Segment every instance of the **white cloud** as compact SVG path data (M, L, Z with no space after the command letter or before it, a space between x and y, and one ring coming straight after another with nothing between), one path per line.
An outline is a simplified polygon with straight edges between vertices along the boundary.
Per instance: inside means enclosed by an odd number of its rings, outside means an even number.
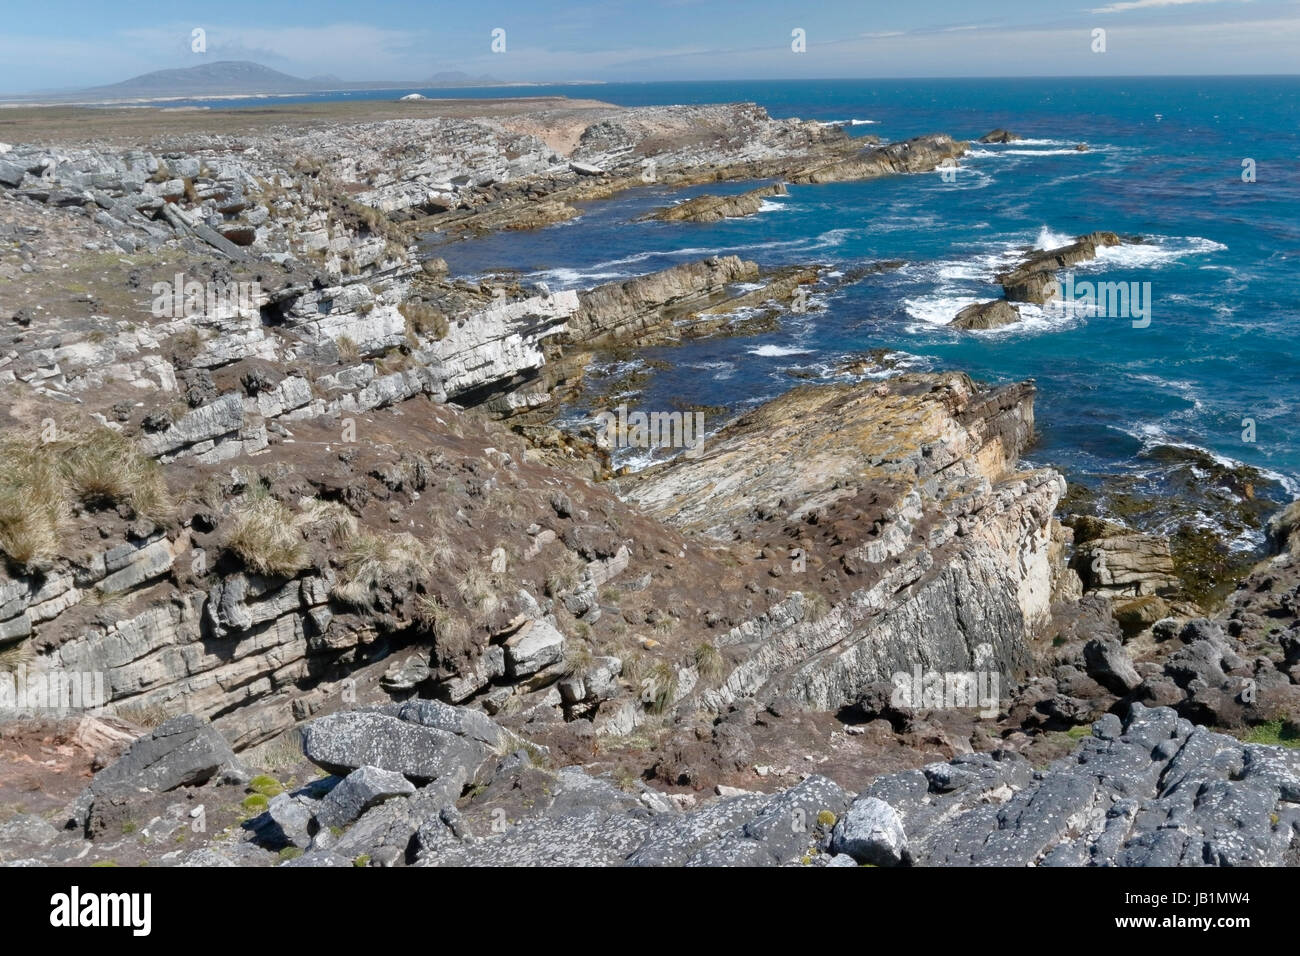
M1091 9L1089 12L1093 14L1110 14L1142 9L1159 8L1192 4L1200 4L1230 2L1250 2L1250 0L1122 0L1104 7Z

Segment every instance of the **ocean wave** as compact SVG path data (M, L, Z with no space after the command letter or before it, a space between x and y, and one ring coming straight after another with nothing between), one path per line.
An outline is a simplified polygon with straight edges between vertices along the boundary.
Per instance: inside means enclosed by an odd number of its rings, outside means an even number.
M1159 447L1166 447L1183 450L1206 457L1222 467L1233 469L1245 467L1255 469L1267 479L1276 483L1292 498L1300 497L1300 482L1293 477L1266 467L1230 457L1207 447L1174 435L1170 430L1158 423L1145 422L1127 426L1114 425L1110 427L1139 441L1141 445L1138 457L1146 456Z
M818 125L825 127L842 126L878 125L879 121L871 119L841 119L843 120L818 121Z
M799 347L772 345L768 344L748 349L748 354L760 357L783 357L802 354L810 354L813 350Z
M902 304L905 312L911 317L928 326L947 326L961 309L981 301L978 296L937 293L931 295L903 299Z
M560 290L570 289L593 283L599 283L621 279L630 278L634 273L626 271L609 271L596 267L591 270L582 270L564 267L556 268L527 273L525 277L537 281L544 281Z
M968 155L977 156L1012 156L1035 157L1060 156L1066 155L1085 156L1095 152L1102 152L1100 149L1079 150L1071 148L1062 148L1058 149L1009 149L996 151L972 150Z
M1038 250L1046 250L1068 245L1074 241L1074 236L1055 232L1049 226L1043 225L1040 230L1037 237L1034 241L1034 248Z
M1171 263L1187 255L1204 255L1225 250L1229 247L1217 241L1201 237L1148 236L1145 243L1137 244L1127 244L1099 248L1095 263L1104 266L1124 268L1151 268Z

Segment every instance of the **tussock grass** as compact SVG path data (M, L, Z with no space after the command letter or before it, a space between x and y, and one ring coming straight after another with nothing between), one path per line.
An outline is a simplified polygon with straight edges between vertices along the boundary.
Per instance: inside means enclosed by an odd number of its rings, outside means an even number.
M387 578L427 577L431 564L426 549L417 539L408 533L388 534L375 534L363 531L351 537L346 547L340 581L334 586L334 594L340 599L357 606L371 605L374 589Z
M696 647L694 656L697 669L701 677L706 683L711 685L717 682L725 672L725 660L719 649L711 642L706 641L701 643Z
M358 525L356 517L346 506L340 503L311 498L302 498L299 503L303 518L306 523L322 531L330 544L339 547L346 545L358 532Z
M806 619L810 622L815 623L824 619L831 609L831 605L828 599L821 592L804 592L806 611Z
M256 485L233 514L234 524L227 540L227 547L240 558L248 569L273 577L292 577L310 565L310 555L303 533L304 517L269 495Z
M471 565L462 579L457 585L457 590L465 604L479 614L484 616L492 614L498 608L499 600L492 576L477 565Z
M566 650L564 665L565 676L575 676L580 677L586 674L592 667L593 655L590 646L584 643L575 642Z
M24 567L53 557L58 553L59 538L75 504L93 510L125 506L136 516L162 521L171 516L172 504L159 465L139 452L132 441L105 426L75 429L59 428L56 440L44 441L39 434L18 434L0 441L0 549L11 562Z
M62 458L62 470L72 493L84 504L94 507L112 507L125 501L138 515L156 519L164 518L170 510L170 502L160 469L156 462L140 454L131 440L106 427L100 427L84 433L68 443Z
M39 446L34 448L26 442L11 440L0 445L0 548L13 563L25 566L45 558L53 557L57 551L59 532L68 514L68 498L56 461Z
M449 323L445 315L432 305L417 299L411 299L400 305L398 311L404 317L408 334L436 341L445 338L449 331Z
M660 661L655 663L643 681L643 699L652 714L664 714L674 701L678 687L678 673L676 667L666 661Z
M361 354L358 344L350 337L346 335L341 335L335 341L341 362L349 363L359 361Z

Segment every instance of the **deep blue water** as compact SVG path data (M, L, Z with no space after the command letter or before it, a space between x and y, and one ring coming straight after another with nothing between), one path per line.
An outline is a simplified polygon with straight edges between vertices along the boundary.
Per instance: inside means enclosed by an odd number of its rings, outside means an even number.
M580 288L714 254L736 253L766 266L825 261L839 270L878 260L906 259L903 269L870 277L816 301L825 309L786 317L780 333L700 342L646 353L673 366L655 374L639 399L647 409L670 407L674 401L739 408L768 399L795 384L790 372L823 374L843 358L881 347L908 352L917 368L960 368L991 382L1036 378L1040 440L1030 457L1079 479L1154 468L1144 451L1165 443L1191 445L1277 473L1293 492L1300 479L1300 444L1294 437L1300 402L1300 289L1300 79L1296 78L868 81L656 84L596 87L581 93L624 104L757 100L776 116L873 121L851 129L891 140L938 130L969 139L1002 125L1027 138L1006 146L976 146L949 183L936 173L794 188L755 217L706 225L632 222L644 210L718 186L671 191L653 186L587 206L581 219L531 233L498 235L439 248L456 274L518 269L556 288ZM1151 323L1140 329L1128 318L1035 309L1021 326L987 333L956 332L943 327L963 304L1000 295L992 274L1028 244L1052 244L1098 228L1143 236L1145 244L1109 250L1097 263L1077 269L1075 278L1151 282ZM1243 159L1255 160L1256 182L1242 182ZM1255 442L1243 441L1243 419L1255 420Z
M872 121L851 127L853 135L875 134L887 141L937 131L971 139L1002 125L1028 138L1016 145L975 147L949 184L937 173L795 188L755 217L706 225L632 222L642 211L697 192L749 188L749 183L671 191L652 186L585 207L583 218L532 233L511 233L439 248L456 274L519 269L557 288L584 287L713 254L736 253L766 266L823 261L841 270L877 260L906 259L902 270L870 277L821 299L822 310L787 316L778 334L700 342L646 353L672 365L654 375L638 400L648 409L672 407L675 401L736 409L768 399L795 384L790 372L823 376L842 359L878 348L901 350L920 368L957 368L992 382L1037 378L1039 441L1031 460L1060 467L1074 480L1155 469L1150 450L1163 442L1191 445L1277 473L1293 494L1300 485L1300 444L1294 437L1300 402L1297 265L1300 261L1300 77L1202 78L707 82L457 90L456 96L545 95L589 96L624 105L756 101L777 117ZM1152 283L1150 327L1136 329L1129 319L1049 310L1009 330L965 334L942 327L962 305L1000 294L992 273L1024 247L1099 229L1142 235L1148 243L1111 251L1076 277ZM1242 182L1243 159L1255 160L1257 182ZM1243 441L1243 418L1256 421L1256 441ZM338 99L332 94L283 100Z

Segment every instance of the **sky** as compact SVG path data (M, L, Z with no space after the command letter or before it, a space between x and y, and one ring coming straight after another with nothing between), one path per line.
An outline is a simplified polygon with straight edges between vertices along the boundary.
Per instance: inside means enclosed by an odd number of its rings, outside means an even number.
M140 73L227 59L252 60L300 77L331 75L348 80L394 79L408 82L453 69L514 82L627 81L708 79L1297 73L1300 62L1300 0L803 0L591 0L587 2L499 0L447 3L428 0L295 0L223 0L222 4L133 0L50 0L9 4L0 24L0 92L67 89L116 82ZM206 52L192 51L195 29L204 30ZM493 30L504 34L504 50L493 51ZM1105 52L1096 50L1098 29L1105 31ZM804 49L796 53L795 30L803 31Z

